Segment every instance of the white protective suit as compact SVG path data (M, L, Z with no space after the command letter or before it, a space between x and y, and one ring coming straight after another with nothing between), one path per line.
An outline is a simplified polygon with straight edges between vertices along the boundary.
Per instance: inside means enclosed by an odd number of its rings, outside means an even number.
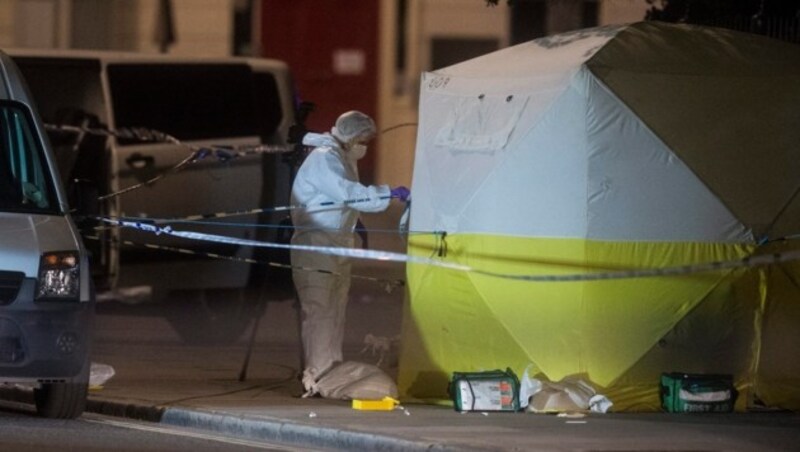
M353 248L355 244L354 231L360 212L376 212L385 210L389 206L390 186L365 186L359 183L356 162L358 155L348 158L348 151L330 134L307 134L303 144L316 147L307 157L297 173L292 190L292 205L303 204L310 207L291 211L295 229L291 243L298 245L327 246ZM291 250L292 266L333 272L337 274L294 269L293 278L302 308L301 331L305 363L303 382L306 390L310 390L316 380L334 364L343 360L342 353L346 307L350 283L350 263L347 258L306 251ZM353 199L369 199L369 201L351 204L320 207L321 203L332 202L338 203Z

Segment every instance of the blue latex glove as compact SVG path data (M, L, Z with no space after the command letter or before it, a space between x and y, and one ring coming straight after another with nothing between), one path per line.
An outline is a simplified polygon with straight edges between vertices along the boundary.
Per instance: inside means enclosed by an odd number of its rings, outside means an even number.
M391 189L391 198L397 198L402 201L406 202L410 195L410 191L407 187L403 186L399 186Z

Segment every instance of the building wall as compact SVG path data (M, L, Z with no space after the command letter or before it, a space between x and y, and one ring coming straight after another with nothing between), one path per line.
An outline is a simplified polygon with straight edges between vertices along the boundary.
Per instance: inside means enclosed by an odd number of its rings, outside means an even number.
M169 49L169 54L199 56L229 56L232 52L233 26L233 0L173 0L173 15L177 40ZM158 52L158 44L156 40L156 26L158 14L158 0L137 0L138 6L138 27L136 31L135 50L146 52ZM114 0L130 3L130 0Z
M598 23L601 25L606 25L630 23L641 21L644 19L646 12L651 6L645 0L605 0L600 3Z
M14 0L0 0L0 48L10 47L14 46L14 30L13 23L14 25L13 14Z
M547 26L547 34L556 34L581 28L582 26L584 0L557 0L547 2L547 16L546 20Z
M172 14L176 41L169 46L167 53L176 55L199 56L227 56L231 54L233 12L232 0L172 0ZM158 53L160 49L157 29L159 21L159 0L99 0L112 3L107 20L111 26L106 48L101 42L94 43L94 48L104 48L149 53ZM71 0L76 3L88 0Z
M159 0L0 0L0 47L39 47L105 49L154 53L160 51L156 39L156 27L159 10ZM168 48L170 54L206 56L226 56L231 54L233 30L233 0L172 0L174 24L177 41Z
M0 47L16 47L21 42L27 41L41 47L59 47L65 40L67 32L69 5L70 0L0 0ZM26 17L31 19L27 21L32 26L19 26L26 22Z
M490 8L482 1L446 0L423 0L419 2L416 19L420 24L418 31L420 35L420 52L419 56L422 70L432 70L434 59L432 53L434 40L443 38L471 40L496 40L499 48L507 46L509 39L509 9L505 6L501 6Z
M379 129L383 131L381 138L381 147L377 149L376 168L376 180L393 186L400 185L410 186L416 136L416 114L418 75L421 69L420 62L420 36L418 32L419 22L409 19L418 15L419 2L411 1L407 3L407 26L405 30L398 30L398 1L381 1L380 43L378 104L379 112ZM402 68L398 69L398 32L405 41Z
M479 0L407 0L407 15L405 37L407 43L404 69L401 73L396 70L397 47L396 42L398 19L397 0L381 0L381 59L379 98L380 119L379 126L382 130L394 128L383 135L376 165L376 180L385 183L410 186L412 177L414 150L416 143L416 125L417 114L420 74L433 69L436 58L434 51L436 43L448 42L463 54L468 54L471 50L480 48L490 41L496 41L498 49L507 46L509 42L509 10L505 4L492 8L486 7L486 2Z
M272 0L255 1L260 33L254 48L265 47L263 55L286 59L294 70L302 96L318 103L318 110L312 115L311 126L319 130L327 129L340 111L347 108L361 109L375 116L381 130L392 129L380 135L371 155L375 162L365 162L367 179L390 184L410 184L416 135L417 107L420 73L434 69L434 48L453 48L466 53L494 40L500 48L510 44L510 10L505 1L490 9L483 0L404 0L407 6L404 65L398 70L397 21L399 0ZM42 37L19 32L19 28L31 23L41 27L44 18L24 15L52 9L48 24L54 47L76 47L151 52L160 51L155 35L160 0L0 0L0 47L27 46L24 40ZM180 55L224 56L232 52L234 0L172 0L176 42L169 47L168 53ZM599 0L599 25L640 21L649 5L644 0ZM547 11L548 30L552 33L575 27L579 22L577 0L549 0ZM364 50L364 74L335 76L333 49ZM360 64L358 54L341 53L346 70Z
M405 72L399 75L395 70L397 11L396 5L399 0L381 0L380 84L379 91L380 127L384 129L403 124L417 123L419 73L433 69L432 43L438 38L496 39L501 47L506 47L510 41L510 8L504 1L495 7L487 7L483 0L407 0L409 9L406 34L407 48ZM416 127L406 126L387 132L384 136L376 165L376 180L393 184L411 185L414 150L416 142ZM642 20L649 5L645 0L598 0L598 26L634 22ZM582 22L583 0L547 0L546 28L549 34L580 28Z

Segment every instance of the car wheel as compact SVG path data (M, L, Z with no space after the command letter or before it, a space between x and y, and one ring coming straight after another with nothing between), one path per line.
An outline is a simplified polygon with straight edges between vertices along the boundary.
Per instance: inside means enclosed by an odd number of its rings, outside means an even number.
M88 391L88 382L82 383L44 383L38 388L34 389L34 397L37 414L41 417L59 419L73 419L78 417L85 411Z
M205 290L176 292L170 295L168 321L187 345L229 345L236 342L244 333L262 311L258 306L257 294L244 289L214 290Z

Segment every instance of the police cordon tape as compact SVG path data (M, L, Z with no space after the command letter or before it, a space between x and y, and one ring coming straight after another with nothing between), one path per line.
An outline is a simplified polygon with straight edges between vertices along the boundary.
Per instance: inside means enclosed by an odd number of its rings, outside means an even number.
M102 136L112 136L118 138L134 140L145 143L168 143L180 145L199 154L198 160L213 155L223 162L236 158L249 155L266 154L275 154L288 153L294 151L294 145L266 145L262 144L254 145L210 145L198 146L185 143L166 133L151 129L138 127L118 128L114 130L103 128L82 127L66 125L45 124L45 129L49 131L60 131L78 134L88 134Z
M210 219L216 219L264 213L280 212L321 207L341 207L373 201L374 199L383 200L391 199L393 196L380 196L376 198L365 198L351 199L339 202L335 201L327 201L315 204L298 204L282 206L258 208L223 212L210 213L190 215L182 217L152 220L154 223L159 224L182 221L192 221Z
M166 235L188 239L237 245L306 251L351 258L389 262L396 262L426 265L458 271L505 279L532 282L567 282L609 280L682 275L687 274L763 266L800 260L800 250L751 256L740 259L660 268L642 269L558 275L507 274L480 269L465 265L428 258L386 251L367 250L337 247L328 247L274 243L195 232L174 230L170 226L162 227L153 224L124 220L104 219L102 221L122 227L130 228L159 235Z
M144 142L167 142L176 144L180 144L180 141L168 134L158 131L150 129L138 127L120 128L116 130L112 130L100 127L93 127L77 126L62 124L54 124L44 123L45 130L51 132L66 132L81 135L86 134L98 136L113 136L118 138L129 139Z
M144 143L169 143L183 146L193 152L179 163L148 180L99 197L98 200L104 200L121 195L154 183L170 174L174 174L190 164L203 159L213 154L220 162L227 162L233 159L249 155L268 154L285 154L297 151L295 145L238 145L234 146L222 145L195 146L187 144L168 134L157 130L141 127L124 127L113 130L102 127L95 127L77 126L62 124L51 124L47 123L43 125L47 131L64 132L76 134L80 136L84 134L99 136L111 136L124 139L134 140ZM400 128L417 125L417 123L402 123L382 130L381 134Z
M121 195L146 186L151 185L169 175L180 171L190 164L192 164L204 159L212 152L215 154L220 162L226 162L234 158L251 153L259 153L257 149L271 149L271 147L260 145L251 147L251 151L241 151L231 152L219 149L210 152L207 148L198 148L177 164L170 168L145 181L105 195L99 196L99 200L104 200ZM280 147L281 152L287 152L284 147ZM190 145L180 144L191 149ZM225 158L220 156L225 154Z
M280 263L240 257L176 247L146 243L141 243L123 239L105 239L101 237L86 235L85 239L97 241L107 241L119 243L126 246L137 247L172 252L181 254L201 256L221 260L226 260L251 264L264 265L284 269L328 274L340 276L339 272L328 270ZM350 278L374 282L382 286L387 293L391 293L392 291L405 285L405 281L398 279L391 280L382 278L371 277L357 274L351 274Z
M98 197L101 201L127 193L145 186L150 185L167 176L180 171L190 164L203 160L212 155L223 163L243 156L263 154L279 154L293 152L295 147L288 145L244 145L228 146L214 145L198 146L187 144L168 134L156 130L135 127L112 130L103 128L82 127L67 125L44 124L46 130L73 133L78 135L87 134L99 136L111 136L124 139L134 140L145 143L169 143L186 147L191 153L179 163L148 180L120 190Z
M213 220L231 217L270 213L322 207L343 207L355 204L377 200L393 199L391 195L374 198L360 198L341 201L326 201L314 204L300 204L272 207L263 207L231 211L189 215L181 217L161 218L145 217L146 221L141 217L134 218L128 217L113 217L81 216L85 218L90 218L98 220L107 219L130 221L145 221L152 224L188 223L193 224L234 227L286 229L298 230L309 229L338 231L338 228L302 227L279 224L266 224L214 222L205 222L200 220ZM410 231L402 227L395 229L369 229L357 228L354 232L384 233L419 234L442 234L442 231ZM406 202L406 212L410 209L410 202L409 198ZM106 228L101 226L94 228L97 232Z
M343 207L365 202L370 202L376 199L381 200L391 199L393 197L388 195L375 198L361 198L342 201L326 201L314 204L298 204L282 206L257 208L231 211L190 215L181 217L163 218L145 218L147 219L124 217L105 217L85 216L85 218L91 218L99 220L106 219L129 221L145 221L150 224L186 223L220 226L242 227L283 228L289 228L294 230L311 229L302 227L268 224L250 224L215 222L203 222L199 220L207 220L259 214L264 213L284 212L293 210L323 207ZM401 229L393 230L358 229L355 231L398 233ZM415 231L401 230L405 234L438 234L438 231ZM324 228L314 227L315 230L338 230L338 228ZM103 227L98 227L94 229L102 231ZM406 201L407 208L411 201Z
M746 257L742 259L653 269L644 269L564 275L523 275L505 274L472 268L468 266L384 251L360 250L345 248L290 245L256 241L188 231L177 231L168 226L163 228L150 224L126 220L103 218L102 221L122 226L160 234L164 233L193 240L203 240L247 246L296 249L354 258L424 264L461 271L514 280L549 282L583 281L677 275L747 267L755 267L800 260L800 250ZM114 129L45 124L46 130L117 137L145 142L179 144L194 152L173 167L146 181L97 198L103 200L117 196L153 183L168 175L179 171L188 165L214 154L222 163L244 155L288 153L295 150L294 146L249 145L227 146L195 146L187 144L167 134L153 129L133 127ZM311 207L305 204L288 206L194 215L180 218L162 219L160 223L222 218L232 216L283 211ZM386 129L382 133L401 127L416 125L416 123L408 123ZM346 201L338 204L343 205L368 201L368 199ZM429 232L444 240L446 232ZM227 258L223 256L207 253L208 257ZM321 206L334 206L338 203L322 203ZM190 250L174 249L179 252L193 252ZM325 271L310 269L308 271Z
M189 164L195 162L197 157L193 154L187 157L176 165L146 181L125 188L121 190L97 197L99 201L101 201L116 197L148 185L152 184L168 175L179 171Z

